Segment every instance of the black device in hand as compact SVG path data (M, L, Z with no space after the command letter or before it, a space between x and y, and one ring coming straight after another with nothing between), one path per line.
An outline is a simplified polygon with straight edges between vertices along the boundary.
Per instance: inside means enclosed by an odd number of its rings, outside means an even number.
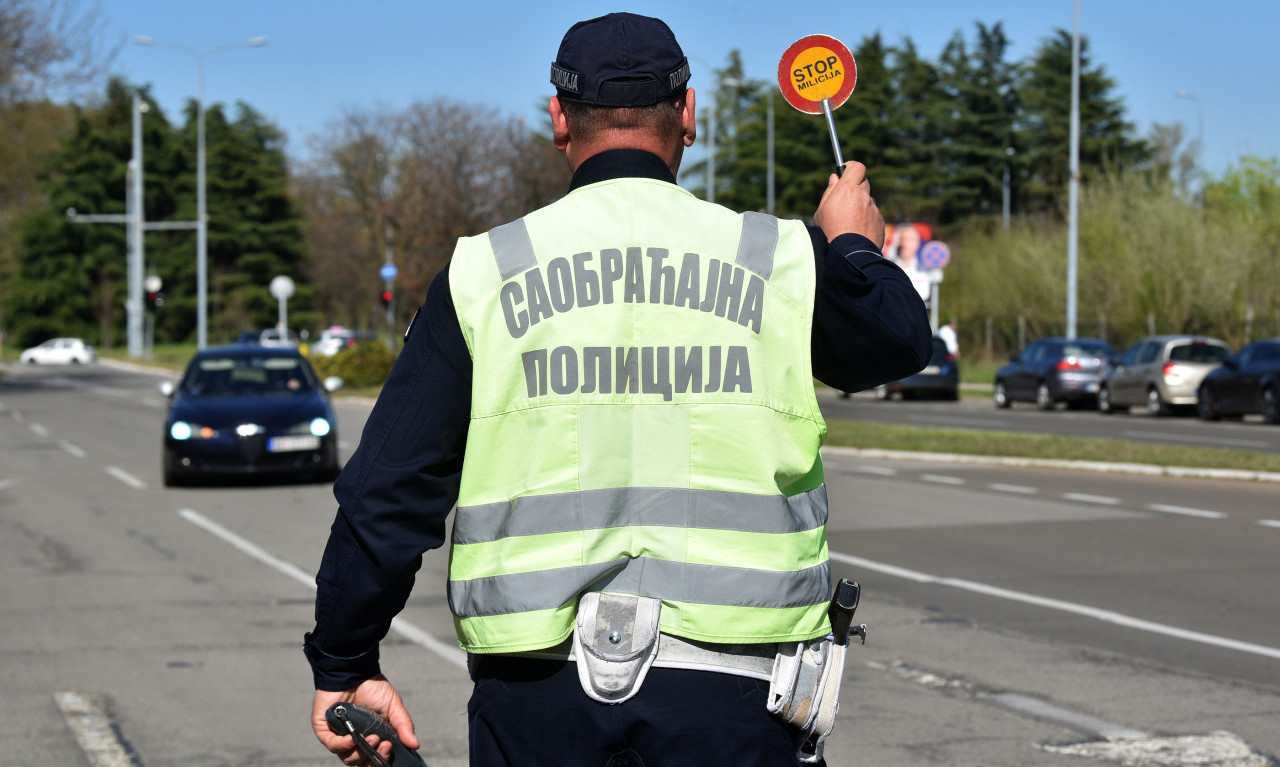
M337 734L353 736L358 751L375 767L385 767L390 764L399 767L428 767L418 752L403 745L390 722L374 711L351 703L336 703L327 709L325 716L331 730ZM370 735L377 735L380 739L393 743L393 750L389 760L383 758L365 739Z

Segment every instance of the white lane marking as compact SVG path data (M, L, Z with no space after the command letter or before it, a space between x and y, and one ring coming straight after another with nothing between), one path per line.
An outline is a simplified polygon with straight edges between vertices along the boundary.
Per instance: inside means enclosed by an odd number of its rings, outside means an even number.
M1197 517L1203 518L1216 519L1226 518L1227 514L1221 512L1185 507L1163 504L1150 504L1146 507L1153 511Z
M72 691L54 693L55 700L91 767L130 767L135 764L126 747L120 740L111 720L106 716L104 703L95 696Z
M1258 524L1262 526L1277 528L1280 528L1280 520L1263 519L1258 521Z
M1113 764L1132 765L1136 767L1156 767L1176 765L1212 765L1216 767L1267 767L1276 763L1273 759L1261 754L1236 734L1222 729L1205 735L1155 736L1063 744L1036 744L1037 748L1046 752L1092 758Z
M86 454L84 450L76 445L63 439L59 444L62 449L72 455L78 458L85 458Z
M48 437L50 433L48 429L41 424L32 422L29 425L30 430L38 436L42 438Z
M999 483L992 483L988 485L989 489L1001 492L1029 495L1037 492L1036 488L1032 487Z
M1016 693L996 693L980 695L979 699L1033 718L1053 722L1075 731L1112 741L1148 737L1147 733L1107 721L1097 717L1060 707L1039 699Z
M1118 499L1111 497L1099 496L1087 494L1075 493L1065 493L1061 495L1063 499L1072 501L1105 505L1115 505L1119 503Z
M1256 440L1187 436L1177 434L1158 432L1132 431L1123 431L1122 436L1146 438L1180 442L1217 444L1244 447L1252 447L1265 448L1270 446L1269 442Z
M1280 659L1280 649L1184 629L1141 619L1115 612L1076 603L1019 592L962 579L940 577L833 551L829 557L834 560L921 583L930 583L953 587L972 592L1083 616L1116 625L1207 645L1215 646L1261 656Z
M316 586L314 577L291 563L275 556L259 546L191 509L181 509L177 512L181 517L221 539L246 554L273 568L290 578L314 590ZM424 630L400 618L395 618L390 628L409 640L435 653L459 668L467 669L466 654L456 646L437 639Z
M125 484L136 489L145 489L146 485L143 481L123 470L114 466L108 466L104 468L107 473Z
M897 476L897 469L868 465L860 465L854 467L855 470L864 473L882 476Z
M925 474L920 477L923 481L940 484L955 485L964 485L966 481L962 478L943 475Z

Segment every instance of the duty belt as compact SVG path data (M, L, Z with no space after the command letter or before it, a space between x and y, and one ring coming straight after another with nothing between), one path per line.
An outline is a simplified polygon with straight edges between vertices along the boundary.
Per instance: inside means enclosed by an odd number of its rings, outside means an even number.
M701 642L667 634L661 634L658 641L657 652L652 665L659 667L711 671L758 679L766 681L770 680L779 648L778 643L748 644L735 644L731 645ZM567 640L554 647L538 650L507 654L507 657L521 657L567 661L578 661L572 640Z

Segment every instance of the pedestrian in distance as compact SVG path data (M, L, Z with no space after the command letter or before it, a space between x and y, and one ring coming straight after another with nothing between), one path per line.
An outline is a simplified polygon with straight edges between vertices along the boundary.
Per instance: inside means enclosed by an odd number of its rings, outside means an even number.
M914 374L927 363L931 340L926 309L902 270L881 255L885 228L861 162L830 178L810 225L753 212L742 214L698 199L675 184L684 150L696 140L695 98L688 62L670 28L659 19L615 13L576 24L565 34L551 69L553 138L573 173L568 195L513 222L459 241L449 266L433 281L351 459L333 487L339 506L317 578L316 626L304 639L315 682L313 726L323 745L349 765L363 762L351 738L330 732L323 713L337 701L361 704L384 715L411 749L420 742L399 694L380 670L378 646L409 595L424 552L445 545L446 519L455 505L447 596L475 687L467 711L471 765L503 765L791 765L806 737L819 743L810 763L822 764L820 739L766 708L784 698L808 706L814 692L770 672L779 657L800 663L830 643L831 576L826 544L827 500L819 451L826 432L812 380L855 391Z
M957 359L959 354L958 341L958 337L956 331L956 321L955 317L951 317L946 324L939 328L936 334L938 338L942 339L946 346L948 353Z

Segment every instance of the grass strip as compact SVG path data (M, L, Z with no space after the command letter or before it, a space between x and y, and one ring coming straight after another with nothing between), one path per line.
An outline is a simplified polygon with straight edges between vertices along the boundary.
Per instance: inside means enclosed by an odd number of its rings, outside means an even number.
M859 448L1043 459L1070 460L1229 469L1266 472L1280 472L1280 455L1260 452L1154 444L1103 438L1075 437L951 428L911 426L828 418L828 445Z

